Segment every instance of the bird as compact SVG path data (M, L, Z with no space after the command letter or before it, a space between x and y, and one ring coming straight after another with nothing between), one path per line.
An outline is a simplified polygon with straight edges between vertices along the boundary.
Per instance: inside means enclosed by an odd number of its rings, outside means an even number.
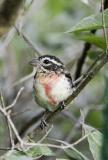
M71 75L66 68L66 67L62 61L57 57L52 55L43 55L36 58L36 57L32 59L29 63L31 65L36 69L33 81L33 95L35 100L37 104L46 110L53 112L58 108L58 104L62 108L66 107L64 102L68 97L72 95L74 86Z

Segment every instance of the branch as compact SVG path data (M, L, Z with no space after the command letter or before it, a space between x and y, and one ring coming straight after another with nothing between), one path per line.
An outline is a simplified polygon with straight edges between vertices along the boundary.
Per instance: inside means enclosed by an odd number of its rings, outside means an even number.
M91 47L91 44L87 42L84 44L84 49L83 49L81 57L78 59L77 66L75 74L75 80L80 77L82 70L83 65L85 61L87 54L87 53ZM91 33L94 34L96 33L96 30L92 30Z
M87 72L83 75L84 78L82 80L79 84L78 86L71 96L67 99L65 103L68 105L75 97L76 99L76 95L77 97L78 95L82 90L94 77L97 73L108 61L108 53L106 54L104 53L98 56L98 57Z
M7 125L9 133L9 137L11 145L11 149L13 149L14 145L12 135L12 131L9 123L6 117L5 118ZM3 98L2 91L0 91L0 97L1 107L5 109L4 99ZM9 112L6 114L10 114L10 112Z
M92 45L93 44L91 44L87 42L84 44L84 50L83 48L82 54L77 63L77 66L75 74L75 79L79 78L81 74L83 66L84 63L87 56L87 54ZM103 6L104 9L108 8L108 0L105 0ZM93 34L95 34L97 30L91 30L90 32ZM101 8L100 13L102 10Z
M80 143L84 140L93 132L95 131L94 130L90 131L90 132L86 134L82 137L76 141L74 143L70 144L68 142L56 139L50 138L50 140L52 140L56 142L60 143L60 145L58 145L47 143L39 143L41 142L33 143L26 143L25 141L25 145L29 147L28 148L27 150L28 150L34 146L47 147L55 148L58 149L56 148L61 149L66 149L70 148L77 151L74 146L78 145Z
M3 0L3 1L0 5L0 37L9 30L10 27L14 24L16 19L17 19L19 10L22 4L25 0Z
M15 104L16 104L18 99L21 94L21 93L24 89L24 87L20 88L20 89L17 94L17 95L12 104L6 107L6 110L8 110L15 106Z
M78 151L73 147L77 145L87 138L90 134L94 132L95 130L94 129L92 130L88 133L86 134L82 137L78 139L78 140L71 144L65 141L60 140L51 138L47 138L50 140L55 141L53 142L58 142L59 144L58 145L47 143L41 143L40 141L36 143L28 142L30 143L26 142L23 144L27 147L26 152L29 151L30 148L33 148L33 146L44 147L49 147L54 148L58 149L56 148L62 149L66 149L70 148L75 150ZM0 148L0 150L11 150L11 148ZM50 129L46 135L50 132L51 129ZM19 148L15 148L16 150Z
M17 138L19 143L20 143L20 144L23 149L23 140L21 139L19 134L12 120L11 119L10 115L11 111L12 110L8 110L10 109L15 105L21 93L24 88L21 88L18 93L15 99L12 104L7 107L5 107L3 96L1 91L0 96L0 103L1 101L0 111L6 119L7 125L9 130L9 134L11 143L12 147L11 145L12 148L10 149L14 149L13 146L14 148L14 143L13 132Z

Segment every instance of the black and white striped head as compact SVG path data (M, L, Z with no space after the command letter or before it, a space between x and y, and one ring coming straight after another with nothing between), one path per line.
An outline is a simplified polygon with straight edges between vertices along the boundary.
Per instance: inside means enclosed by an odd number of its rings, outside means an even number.
M47 72L48 71L55 71L55 72L59 71L63 71L65 67L63 63L59 60L60 59L56 57L51 55L44 55L37 58L34 58L33 60L29 62L31 65L40 69Z

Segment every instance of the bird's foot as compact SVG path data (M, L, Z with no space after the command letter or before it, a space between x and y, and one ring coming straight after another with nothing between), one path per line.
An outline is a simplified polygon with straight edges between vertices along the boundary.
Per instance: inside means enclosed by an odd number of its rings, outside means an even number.
M45 121L46 120L42 118L41 121L40 128L43 130L47 128L48 127L48 123Z
M64 102L65 101L63 101L59 103L61 111L62 110L64 110L66 106Z
M47 130L45 129L47 129L49 125L46 121L46 120L49 115L50 113L51 115L51 111L50 111L46 109L46 110L41 120L40 128L43 129Z

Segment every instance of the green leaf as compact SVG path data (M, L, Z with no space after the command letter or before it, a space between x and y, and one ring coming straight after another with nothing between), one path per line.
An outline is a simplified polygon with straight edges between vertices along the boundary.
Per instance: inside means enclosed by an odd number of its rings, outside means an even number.
M86 156L76 149L77 148L71 147L73 148L64 150L68 156L69 156L78 160L89 160Z
M12 150L14 151L10 151L6 153L6 154L1 157L0 156L0 160L33 160L32 157L26 155L25 153L18 151Z
M0 156L0 160L32 160L37 157L42 155L49 156L54 156L54 155L51 150L47 147L34 147L30 149L25 153L20 151L17 151L15 150L7 152L6 154L1 157Z
M68 31L65 33L69 33L81 31L88 31L94 29L99 29L103 28L102 19L102 13L97 13L99 14L88 16L90 17L86 17L79 22L75 25ZM106 27L108 27L108 10L107 8L104 12L105 24Z
M90 133L87 138L89 143L90 150L94 159L95 160L101 160L101 156L102 142L102 133L101 133L97 130L87 125L84 125L84 129L86 134ZM90 131L93 130L94 129L94 131Z
M75 37L80 40L82 40L95 45L96 46L102 49L105 49L106 47L106 45L105 38L103 37L92 34L88 33L84 34L85 33L81 34L76 34L76 36Z
M89 51L88 52L88 56L91 60L95 60L97 57L98 56L103 53L101 51L97 51L91 50Z
M27 153L28 155L34 157L42 155L50 156L54 156L54 154L50 148L46 147L34 147L30 149Z
M79 0L81 1L85 4L87 4L88 6L89 2L88 0Z
M107 74L103 77L105 77L106 87L105 85L106 89L105 87L104 100L104 107L103 114L104 112L103 116L104 120L102 121L104 122L103 129L103 140L102 155L102 160L107 160L108 158L108 75ZM106 70L107 72L107 67Z

